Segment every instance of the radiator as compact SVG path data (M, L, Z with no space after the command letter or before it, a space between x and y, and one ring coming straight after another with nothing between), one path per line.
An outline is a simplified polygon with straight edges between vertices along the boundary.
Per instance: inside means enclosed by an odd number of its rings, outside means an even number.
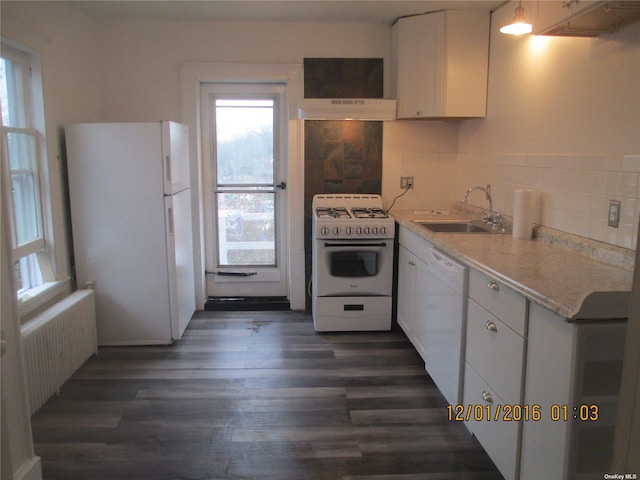
M92 354L97 353L96 323L94 294L93 290L78 290L27 322L21 327L23 359L31 416L54 394L58 393L61 386Z

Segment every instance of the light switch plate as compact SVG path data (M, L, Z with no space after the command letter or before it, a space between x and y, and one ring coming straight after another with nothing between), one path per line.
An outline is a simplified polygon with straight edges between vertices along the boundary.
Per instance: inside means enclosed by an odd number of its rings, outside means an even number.
M618 228L619 226L621 203L622 202L614 200L610 200L609 206L608 217L608 226L615 227L613 228Z

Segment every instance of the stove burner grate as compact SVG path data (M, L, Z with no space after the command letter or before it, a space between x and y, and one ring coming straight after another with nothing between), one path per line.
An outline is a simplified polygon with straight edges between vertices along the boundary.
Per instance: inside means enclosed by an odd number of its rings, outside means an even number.
M373 208L355 207L351 209L352 213L355 218L387 218L388 216L384 210L380 208Z
M351 216L345 207L316 207L316 213L317 217L323 219L328 218L343 219L347 218L351 218Z

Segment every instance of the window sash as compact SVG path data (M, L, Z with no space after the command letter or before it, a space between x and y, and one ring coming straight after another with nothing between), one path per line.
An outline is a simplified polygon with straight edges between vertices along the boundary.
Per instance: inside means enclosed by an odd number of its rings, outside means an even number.
M40 268L38 254L29 254L14 261L14 272L16 276L17 292L19 298L31 289L42 285L43 281L42 273Z
M7 177L7 188L11 210L13 250L13 258L17 259L41 250L45 247L45 242L42 218L42 207L39 163L37 153L37 133L34 129L3 127L3 142L5 149L4 153L9 171Z
M3 41L2 52L6 89L3 93L7 104L3 105L2 120L3 126L25 128L31 126L30 103L29 86L31 75L31 63L28 54L4 44Z

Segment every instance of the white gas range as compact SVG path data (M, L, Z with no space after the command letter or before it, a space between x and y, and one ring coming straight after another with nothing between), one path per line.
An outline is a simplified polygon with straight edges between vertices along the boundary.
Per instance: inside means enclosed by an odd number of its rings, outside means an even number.
M313 213L312 307L315 331L364 331L387 330L391 329L392 301L393 261L395 229L395 222L383 209L381 195L365 194L322 194L314 196L312 207Z

